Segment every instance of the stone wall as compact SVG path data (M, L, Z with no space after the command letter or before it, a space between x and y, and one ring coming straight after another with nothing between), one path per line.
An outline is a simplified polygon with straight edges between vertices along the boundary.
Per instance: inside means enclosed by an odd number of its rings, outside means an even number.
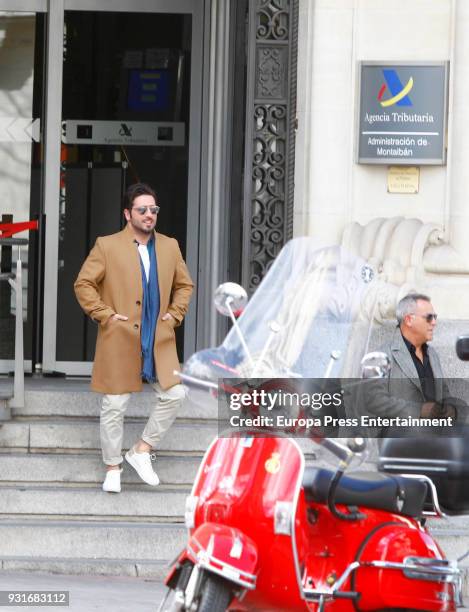
M409 241L401 235L389 235L388 251L404 255L414 267L411 271L404 267L397 289L406 286L430 292L439 311L446 317L455 321L469 317L469 241L466 236L469 226L469 196L466 177L469 166L469 40L469 2L464 0L339 0L300 0L298 83L298 128L296 154L295 216L294 235L311 235L331 243L341 243L350 227L362 227L365 233L385 219L412 220L429 230L428 239L419 245L421 258L418 270L411 261ZM391 194L387 192L387 165L356 164L355 149L357 138L358 62L371 61L450 61L447 148L447 164L442 166L420 166L420 191L416 194ZM392 257L388 266L396 271ZM371 240L379 240L377 233Z

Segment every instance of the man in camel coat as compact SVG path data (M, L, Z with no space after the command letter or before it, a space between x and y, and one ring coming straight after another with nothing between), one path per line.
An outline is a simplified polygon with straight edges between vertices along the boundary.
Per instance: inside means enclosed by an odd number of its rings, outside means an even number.
M151 465L150 453L175 419L176 413L184 398L184 390L173 370L179 370L174 328L181 324L189 305L193 284L176 240L155 232L158 211L157 198L152 188L145 184L138 183L129 187L124 198L124 215L128 225L119 233L99 238L82 266L74 286L77 299L86 314L99 324L91 386L93 390L104 394L100 419L100 432L103 460L108 468L102 490L110 492L121 492L120 484L124 415L131 393L142 390L142 381L150 382L155 392L155 405L140 439L124 456L146 483L155 486L160 482Z

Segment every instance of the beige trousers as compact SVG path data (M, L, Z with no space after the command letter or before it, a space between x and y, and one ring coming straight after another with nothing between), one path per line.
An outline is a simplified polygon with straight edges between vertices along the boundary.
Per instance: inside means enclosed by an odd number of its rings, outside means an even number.
M100 419L100 436L103 460L106 465L117 465L122 463L123 426L124 416L131 394L112 395L108 394L103 397ZM156 395L156 401L143 432L141 439L153 447L157 444L175 420L176 414L184 399L185 395L184 388L180 383L164 391L157 382L152 385Z

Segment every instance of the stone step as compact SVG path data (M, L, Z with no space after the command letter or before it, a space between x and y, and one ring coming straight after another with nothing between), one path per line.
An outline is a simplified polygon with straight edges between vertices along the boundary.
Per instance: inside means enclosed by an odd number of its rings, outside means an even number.
M469 540L467 534L451 535L442 535L431 531L432 535L439 545L448 559L453 560L457 560L464 556L469 551ZM469 572L469 557L465 557L458 564L461 568L465 569L466 573Z
M0 450L15 449L47 449L52 452L58 450L69 449L85 451L95 451L100 448L99 435L99 427L98 423L70 419L58 420L20 422L14 421L5 423L0 429ZM158 446L158 450L175 452L192 451L203 452L211 441L217 434L217 423L198 424L200 423L186 424L175 423ZM139 439L143 429L143 423L130 422L125 424L123 445L126 450Z
M437 542L447 559L454 561L458 560L458 566L462 573L462 592L466 598L469 594L469 555L465 556L469 550L469 541L467 528L461 528L464 521L467 525L467 518L465 522L463 517L451 517L449 520L437 519L429 521L429 529L431 534Z
M35 483L81 483L92 484L101 483L104 476L104 468L100 454L60 454L0 453L0 474L1 482L8 484ZM169 456L157 456L154 467L160 478L162 484L192 485L202 458L202 453L197 457ZM125 465L120 480L124 484L139 484L141 481L135 471L129 466Z
M434 518L428 520L428 525L432 532L442 536L449 536L454 535L469 534L469 513L461 516L449 516L445 518Z
M0 570L6 572L32 572L57 574L91 576L101 575L114 576L125 576L145 578L154 580L163 581L169 571L169 565L167 561L153 561L142 559L121 559L117 560L92 558L86 559L74 559L64 558L0 556Z
M469 515L464 516L453 516L442 519L432 519L428 521L429 529L432 535L437 541L449 559L459 559L468 553L469 549ZM460 561L460 566L469 570L469 555Z
M0 556L0 570L6 572L34 572L83 576L94 576L98 575L139 577L154 580L163 581L169 570L169 563L165 561L151 561L143 559L124 559L116 560L89 558L91 559L81 559L28 557ZM468 585L468 569L463 567L463 594L466 599L469 592ZM458 612L469 612L469 601L466 600L466 607L458 608Z
M9 401L13 396L14 392L13 387L13 380L3 379L0 378L0 426L3 421L9 421L11 418L11 409L9 405Z
M98 485L85 488L76 486L44 486L24 485L16 487L3 484L0 488L0 515L22 514L33 515L60 515L66 518L70 516L87 516L95 520L105 516L115 518L126 516L151 520L161 520L161 516L181 520L184 513L184 501L190 491L189 487L174 489L167 486L152 488L142 483L137 485L130 484L118 495L105 494ZM458 543L458 556L464 554L469 547L467 541L462 537L468 534L469 517L451 517L444 520L428 520L430 532L438 540Z
M54 523L50 521L12 521L1 519L0 524L0 539L2 543L0 555L0 569L14 571L31 571L83 575L114 575L141 576L162 580L168 569L168 559L172 559L187 541L187 533L183 526L154 524L138 525L126 523L102 524L67 521ZM453 541L438 537L438 542L450 560L457 557ZM469 569L464 560L460 565L463 572L463 592L466 597L469 593L468 575ZM80 552L83 545L86 549L85 555ZM116 559L110 556L115 553Z
M27 560L33 557L48 559L60 558L75 561L94 559L114 562L131 559L155 562L163 562L174 557L187 542L187 532L184 525L159 523L119 521L96 522L65 520L61 521L21 518L23 519L0 519L0 560L13 557Z
M12 411L9 405L9 398L4 397L4 398L0 397L0 427L2 423L3 422L8 421L11 419L12 415Z
M11 448L28 448L29 438L29 425L25 423L21 423L12 421L8 421L0 425L0 452Z
M49 386L42 388L33 388L25 390L25 407L13 409L13 416L19 417L38 416L95 417L99 417L102 399L102 394L90 392L88 383L72 383L63 383L63 387ZM217 419L217 401L205 392L199 391L191 393L190 400L186 399L178 413L178 418L199 419ZM152 389L138 393L132 394L126 413L127 417L134 417L147 418L154 404L155 395Z
M102 482L104 470L100 451L97 449L85 454L77 454L11 452L0 453L0 483L83 483L90 484ZM166 455L160 449L156 454L154 466L163 484L192 485L203 457L203 451L194 451L190 456L173 454ZM306 464L310 466L319 466L331 469L331 465L326 460L324 454L319 450L318 454L305 453ZM135 471L124 463L124 470L121 477L122 483L131 484L137 484L141 482ZM373 463L364 463L361 469L373 471L375 467ZM311 444L306 441L302 444L304 451L312 451Z
M4 400L8 399L12 397L14 393L14 384L12 378L6 378L0 377L0 399L4 399Z
M112 520L124 520L156 522L170 521L183 522L185 500L190 491L189 489L176 490L168 488L150 487L142 482L142 485L130 485L132 489L125 489L119 494L104 493L100 487L87 488L71 487L43 487L25 486L20 488L7 486L0 487L0 517L19 518L22 514L32 518L36 516L65 519L74 518L96 521L104 518Z
M65 450L84 452L95 452L100 450L99 431L99 422L67 418L65 419L34 419L26 421L13 420L4 424L0 429L0 453L18 450L59 452ZM198 422L184 422L176 421L158 445L158 451L163 452L203 453L218 434L218 427L216 421ZM140 436L143 430L145 422L141 420L126 422L124 426L124 435L123 448L128 449ZM307 439L299 437L296 441L308 460L313 456L324 457L330 463L330 455Z

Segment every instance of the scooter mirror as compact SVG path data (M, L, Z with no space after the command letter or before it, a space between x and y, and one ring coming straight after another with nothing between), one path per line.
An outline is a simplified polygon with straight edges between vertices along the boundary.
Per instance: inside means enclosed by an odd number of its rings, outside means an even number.
M377 351L368 353L362 358L361 365L362 378L367 379L378 379L387 377L390 371L390 359L386 353Z
M248 297L244 288L236 283L227 282L220 285L216 290L214 296L214 303L216 308L219 313L225 316L239 316L244 309L248 301Z
M347 441L347 445L350 450L354 453L361 453L366 449L367 445L366 438L357 437L355 438L349 438Z
M456 343L456 351L457 355L461 360L465 361L469 361L469 336L460 336Z

